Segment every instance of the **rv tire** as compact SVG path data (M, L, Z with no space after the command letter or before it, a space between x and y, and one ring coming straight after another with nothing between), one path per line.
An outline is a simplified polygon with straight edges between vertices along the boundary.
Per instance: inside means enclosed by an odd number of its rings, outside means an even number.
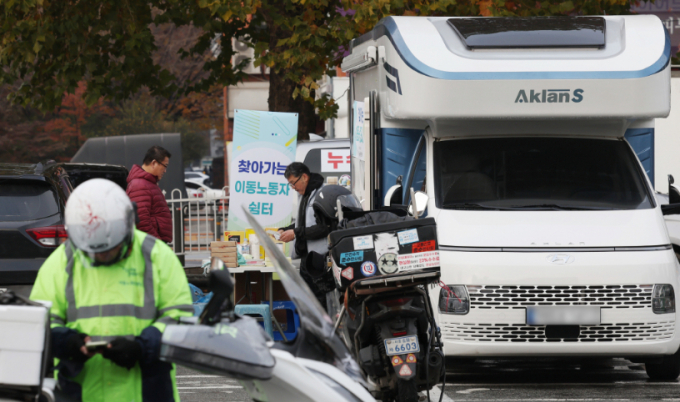
M675 381L680 375L680 350L671 356L665 356L659 363L645 363L645 370L650 379L658 381Z

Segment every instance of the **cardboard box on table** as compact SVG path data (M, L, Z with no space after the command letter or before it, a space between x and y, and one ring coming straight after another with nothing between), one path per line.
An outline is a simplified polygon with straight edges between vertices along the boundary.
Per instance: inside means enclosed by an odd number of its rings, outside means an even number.
M232 268L238 267L237 248L237 243L233 241L215 241L210 243L211 257L217 257L221 259L227 267Z

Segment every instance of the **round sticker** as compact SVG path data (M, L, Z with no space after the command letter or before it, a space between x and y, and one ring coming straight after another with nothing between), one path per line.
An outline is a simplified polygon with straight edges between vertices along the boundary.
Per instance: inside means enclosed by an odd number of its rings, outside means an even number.
M349 189L351 185L351 179L349 175L341 175L337 184L338 184Z
M380 271L384 274L392 274L398 272L398 264L397 255L393 253L387 253L382 255L378 261L378 267Z
M374 263L370 261L366 261L361 265L361 269L362 273L365 277L369 277L375 275L376 271L376 267Z

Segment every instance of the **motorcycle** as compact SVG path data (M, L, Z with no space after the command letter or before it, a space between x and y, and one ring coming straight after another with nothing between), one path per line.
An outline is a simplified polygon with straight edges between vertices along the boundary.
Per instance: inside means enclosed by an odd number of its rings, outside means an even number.
M429 390L445 379L444 357L440 331L436 324L428 287L439 283L440 273L436 226L434 218L414 219L382 211L346 211L352 220L345 220L345 228L329 234L329 257L338 292L343 302L336 324L340 328L359 365L366 375L375 397L384 401L409 402L418 401L418 391L427 391L429 401ZM338 203L338 212L343 210Z
M250 224L256 232L275 267L282 283L298 311L301 325L297 336L293 342L275 344L253 318L235 315L231 296L234 286L229 272L218 258L211 260L210 285L215 294L199 317L187 317L179 325L168 325L163 334L160 359L202 371L238 379L254 401L340 401L367 402L375 400L365 388L366 384L358 365L334 330L333 323L295 269L252 216L244 209Z

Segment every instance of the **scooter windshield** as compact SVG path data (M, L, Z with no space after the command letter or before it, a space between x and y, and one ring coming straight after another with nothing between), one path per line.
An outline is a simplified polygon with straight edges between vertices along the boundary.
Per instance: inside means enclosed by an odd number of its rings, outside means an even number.
M261 243L276 269L282 284L296 307L300 316L300 324L304 329L326 345L335 354L335 366L356 381L362 383L364 382L358 365L351 356L345 345L334 331L333 322L294 267L285 257L281 250L276 246L260 225L244 206L243 208L248 220L261 242Z

